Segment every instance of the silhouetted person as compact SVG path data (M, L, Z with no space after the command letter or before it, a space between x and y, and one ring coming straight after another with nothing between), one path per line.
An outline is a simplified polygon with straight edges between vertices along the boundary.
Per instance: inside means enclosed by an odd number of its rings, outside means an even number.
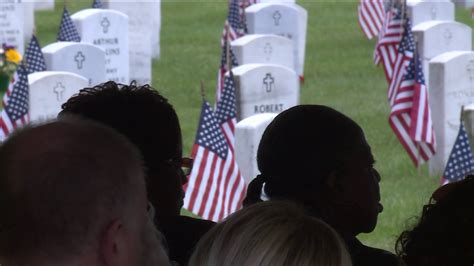
M365 246L355 237L360 233L371 233L376 226L378 214L382 211L379 188L380 176L374 168L374 160L362 130L355 122L346 116L328 107L316 105L301 105L289 109L279 114L265 130L258 149L257 160L261 174L249 184L244 206L261 201L262 188L269 200L286 199L301 203L316 217L320 218L336 229L346 243L354 266L386 265L398 265L396 256L386 251Z
M65 120L19 130L9 137L0 147L0 212L2 216L0 220L0 264L11 266L75 266L79 265L105 266L170 265L167 256L157 237L157 232L147 214L146 205L147 201L143 166L138 150L122 136L111 129L95 123L70 118Z
M399 256L404 265L411 266L473 266L474 260L474 176L469 176L464 180L446 185L436 190L429 204L424 206L421 217L413 229L403 232L397 242L396 249Z
M155 222L157 226L164 235L168 244L170 259L185 265L195 245L203 234L209 230L214 223L209 221L180 216L180 211L183 205L184 193L182 186L187 182L187 178L181 167L186 163L182 158L182 148L181 131L177 115L171 104L162 96L152 88L147 85L139 87L133 83L129 86L119 85L114 82L109 82L90 88L86 88L80 91L78 95L71 97L62 107L63 109L59 116L67 114L76 114L108 125L124 135L137 146L143 156L146 170L147 180L148 199L156 211Z

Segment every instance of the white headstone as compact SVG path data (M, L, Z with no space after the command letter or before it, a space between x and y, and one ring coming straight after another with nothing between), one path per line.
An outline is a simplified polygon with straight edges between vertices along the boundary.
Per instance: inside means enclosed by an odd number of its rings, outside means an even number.
M36 9L34 10L54 10L55 6L55 0L34 0L35 4L34 8Z
M294 57L296 69L296 71L302 78L304 75L304 69L305 49L306 39L307 19L308 15L305 9L296 4L284 3L260 3L249 6L245 11L247 26L249 34L274 34L286 37L293 40Z
M463 8L469 8L474 7L474 0L453 0L454 3L459 6Z
M424 1L408 2L407 7L408 15L412 23L412 27L424 22L436 20L445 21L455 21L455 12L454 5L451 1L445 0L437 0L435 1Z
M437 148L436 154L430 161L430 173L433 175L438 175L442 173L456 138L459 129L461 109L463 105L467 105L474 102L474 52L471 51L467 52L456 51L442 54L432 59L429 65L431 73L429 83L429 97L434 129L436 134Z
M474 151L474 102L471 102L473 103L464 106L464 108L463 119L466 130L469 136L469 141L471 146L471 150Z
M272 35L254 34L248 34L231 42L231 46L239 65L256 63L269 64L276 64L285 66L292 69L295 69L295 65L293 51L293 42L287 38L271 34Z
M297 1L293 0L260 0L259 3L294 3Z
M38 121L55 118L61 110L61 105L81 89L88 86L88 81L83 77L73 73L68 72L46 71L38 72L28 75L29 85L29 109L30 121Z
M153 22L152 41L152 57L156 59L160 59L160 43L161 21L161 0L154 0L155 4L154 3L152 7L154 16L153 14L152 18Z
M237 121L241 120L256 114L265 113L279 113L299 103L299 81L298 76L293 69L278 65L248 64L233 68L233 71L236 89L237 115Z
M82 42L94 44L104 49L106 61L106 79L121 83L127 84L130 80L129 57L128 19L127 15L114 10L99 9L85 9L74 14L71 17L79 32Z
M71 72L82 76L88 79L88 85L93 86L106 81L105 74L105 53L103 49L97 46L88 43L66 42L56 42L47 46L42 49L47 67L47 70L54 71L62 71Z
M256 177L260 173L257 164L257 153L259 144L262 136L266 128L275 117L278 114L270 113L265 113L251 116L243 120L236 124L235 135L235 154L236 160L242 175L247 184Z
M429 69L428 64L431 59L443 53L451 51L472 51L472 28L464 24L452 21L430 21L419 24L413 28L414 35L418 43L417 47L417 51L423 63L423 70L425 75L425 79L429 81Z
M151 81L151 66L153 53L156 52L154 46L159 40L160 22L161 24L160 13L160 1L154 0L150 0L140 1L140 4L133 3L128 0L108 0L104 2L104 6L124 13L129 16L129 43L131 48L129 52L130 60L130 80L136 80L141 84L149 84ZM159 43L158 45L158 57L159 55Z
M0 0L0 45L5 44L15 46L22 55L24 54L24 41L25 43L24 34L24 6L16 0Z
M33 33L34 33L35 23L34 3L32 2L23 1L22 6L23 4L24 16L23 14L24 22L24 40L25 44L28 44L31 38Z

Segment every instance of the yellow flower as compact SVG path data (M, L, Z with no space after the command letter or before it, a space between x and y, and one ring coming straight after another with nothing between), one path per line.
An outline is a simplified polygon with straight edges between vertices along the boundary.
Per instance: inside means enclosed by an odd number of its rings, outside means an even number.
M5 51L6 60L12 62L16 64L21 63L19 62L23 59L22 58L20 54L20 53L13 49L9 49Z

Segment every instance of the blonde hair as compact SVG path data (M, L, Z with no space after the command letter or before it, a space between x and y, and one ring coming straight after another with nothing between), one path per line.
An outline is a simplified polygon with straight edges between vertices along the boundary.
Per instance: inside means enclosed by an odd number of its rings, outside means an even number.
M303 209L293 204L274 201L270 201L252 205L232 215L209 231L199 242L189 262L189 266L212 265L296 265L300 266L311 265L338 266L351 266L350 258L344 244L336 233L330 226L318 219L306 215Z

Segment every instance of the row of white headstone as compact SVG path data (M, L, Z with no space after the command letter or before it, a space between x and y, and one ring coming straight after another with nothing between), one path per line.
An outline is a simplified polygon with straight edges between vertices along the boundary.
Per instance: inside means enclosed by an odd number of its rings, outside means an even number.
M81 38L81 42L57 42L47 45L42 49L45 59L46 67L48 71L40 72L29 75L30 95L30 119L34 121L40 119L55 117L59 111L62 103L82 88L98 84L110 80L125 84L134 79L140 84L147 84L151 82L152 38L152 32L157 32L157 19L152 16L156 15L159 19L159 1L153 0L146 1L140 5L134 5L121 1L109 0L103 2L106 7L126 10L130 17L122 12L110 9L86 9L78 12L71 16ZM0 16L4 22L0 24L0 42L18 47L21 53L24 54L24 14L25 9L33 10L33 3L14 0L0 0ZM140 15L137 7L146 10Z
M277 114L299 103L300 93L300 80L304 75L304 67L307 19L308 15L306 10L293 2L275 0L256 4L246 8L245 12L248 34L231 42L231 46L239 66L232 69L234 77L236 92L237 118L238 122L236 126L235 139L235 156L244 179L249 182L259 173L256 162L257 147L264 130Z
M458 133L462 106L474 103L474 52L472 52L472 27L455 21L455 6L453 2L445 0L425 1L408 1L408 14L412 22L412 28L417 45L417 51L422 61L425 78L429 93L429 99L432 115L433 124L436 135L437 151L435 155L430 161L430 175L437 175L442 174ZM474 6L474 1L457 2L463 7Z
M454 21L454 4L449 1L425 1L408 1L408 14L412 21L414 34L417 41L417 51L422 59L426 82L429 89L430 103L438 147L437 154L430 162L430 174L435 175L441 174L453 145L459 128L461 107L474 103L474 52L472 52L472 27ZM293 48L288 39L270 35L248 35L231 43L239 63L250 64L234 68L237 89L238 123L236 127L236 158L245 179L248 183L259 173L256 161L258 145L265 129L278 113L294 105L290 103L292 98L288 95L282 97L265 95L264 91L269 92L283 84L285 88L298 88L288 74L285 82L276 83L275 75L265 76L266 72L272 73L269 69L278 68L293 69L302 76L304 61L304 40L302 61L297 39L293 39ZM246 10L249 33L274 33L285 36L282 32L268 31L254 31L252 22L257 21L259 17L254 17L255 10L265 10L263 5L253 5ZM466 106L464 116L473 148L474 122L474 105ZM275 6L265 13L266 23L261 23L259 27L270 27L275 18L280 18L274 11L280 7ZM286 27L300 23L297 19L293 19ZM470 2L465 1L463 6L469 6ZM262 65L261 63L279 65L279 66ZM288 53L292 48L294 53Z

